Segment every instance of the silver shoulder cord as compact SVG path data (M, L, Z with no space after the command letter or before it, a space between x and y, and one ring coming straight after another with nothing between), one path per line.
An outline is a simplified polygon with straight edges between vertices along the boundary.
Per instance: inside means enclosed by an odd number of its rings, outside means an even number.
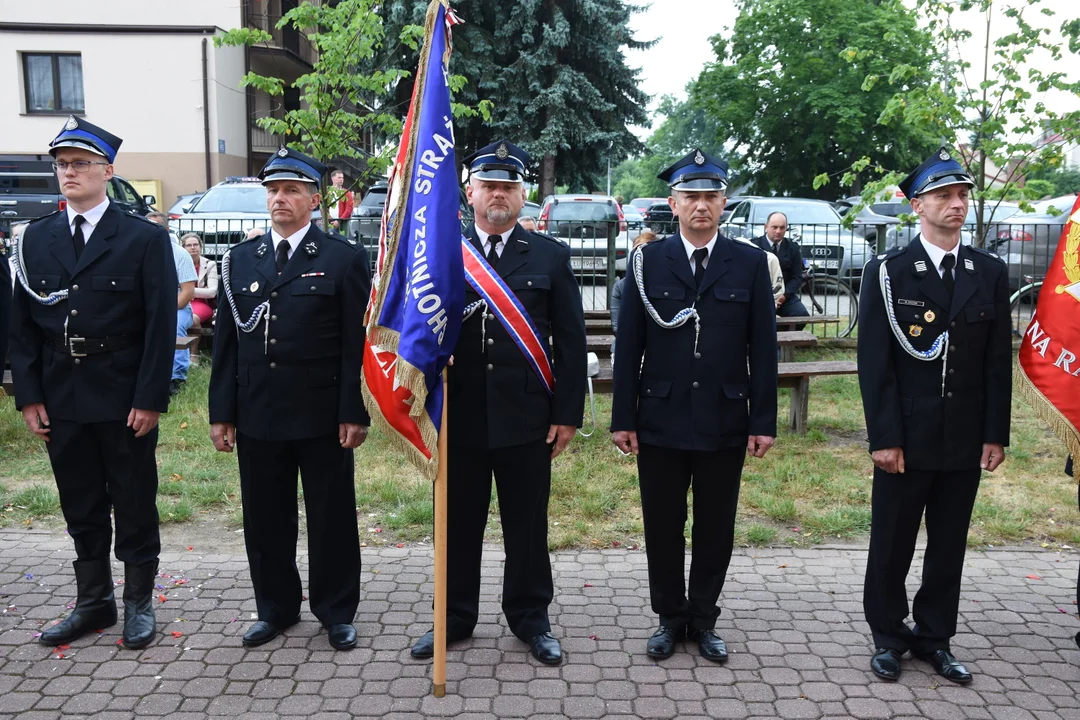
M944 396L947 370L947 361L949 337L949 331L942 332L927 351L920 351L914 348L904 335L895 316L891 287L891 283L886 266L886 261L882 261L879 267L879 282L885 305L886 312L893 334L904 350L912 357L919 360L929 362L942 358L942 396Z
M697 353L701 326L699 313L696 309L696 300L691 306L680 311L669 321L664 321L649 300L644 286L642 245L632 251L630 260L633 276L643 304L648 314L654 322L664 329L675 329L681 327L693 317L695 324L694 354Z
M269 328L269 311L270 305L269 300L264 301L257 306L249 319L245 322L241 322L231 289L230 275L231 257L231 248L222 258L220 270L221 279L224 284L224 291L238 332L252 333L265 316L266 320L264 331L264 355L267 351Z
M30 288L26 274L23 256L23 242L30 228L25 228L19 239L15 242L15 250L12 257L14 264L14 269L16 277L30 298L44 306L51 306L67 299L70 291L66 288L50 293L43 298Z
M486 340L486 323L488 306L486 301L482 298L464 307L462 321L463 323L479 310L481 313L481 340L482 350L485 346Z

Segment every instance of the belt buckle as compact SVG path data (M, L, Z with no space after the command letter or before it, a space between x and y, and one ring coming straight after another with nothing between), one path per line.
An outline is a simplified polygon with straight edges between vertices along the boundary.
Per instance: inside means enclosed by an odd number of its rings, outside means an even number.
M69 352L71 357L81 358L87 356L85 345L86 338L76 337L70 337L68 345ZM77 349L76 343L79 344Z

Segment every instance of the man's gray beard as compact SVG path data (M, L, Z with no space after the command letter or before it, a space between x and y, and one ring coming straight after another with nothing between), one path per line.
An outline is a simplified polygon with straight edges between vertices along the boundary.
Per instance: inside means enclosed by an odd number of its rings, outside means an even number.
M489 208L486 213L486 216L488 223L494 226L500 227L507 224L510 219L510 214L508 210L506 210L495 208Z

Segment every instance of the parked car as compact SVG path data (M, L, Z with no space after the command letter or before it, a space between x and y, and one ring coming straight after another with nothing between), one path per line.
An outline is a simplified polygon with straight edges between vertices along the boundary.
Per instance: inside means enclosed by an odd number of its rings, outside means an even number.
M666 198L643 198L635 198L630 201L630 203L624 203L623 207L625 211L626 205L631 205L635 207L640 211L644 213L645 210L656 203L666 202Z
M200 192L191 194L179 195L176 201L168 211L168 215L170 219L176 219L190 210L194 203L204 194Z
M758 196L734 196L728 198L721 216L720 222L722 223L727 221L735 211L742 201L748 199L753 198Z
M526 201L522 209L519 214L519 218L524 217L530 217L538 219L540 214L541 208L539 204L527 201Z
M911 223L902 223L894 225L887 230L885 246L888 250L894 247L905 247L921 232L921 225L918 219ZM989 224L1003 221L1019 211L1019 204L1010 202L996 202L987 201L984 207L984 223ZM972 202L969 206L962 231L961 240L963 244L972 244L977 227L977 206ZM987 234L988 241L991 236Z
M628 229L632 230L636 229L640 229L644 227L644 216L640 210L635 206L628 204L624 204L622 208Z
M1071 213L1077 196L1070 195L1034 203L1036 212L1030 213L1017 212L1001 222L995 222L990 225L986 237L986 247L1001 257L1007 264L1011 291L1015 291L1025 284L1028 276L1039 280L1045 276L1058 245L1061 235Z
M775 212L784 212L788 221L788 237L799 243L804 263L815 271L846 280L857 286L861 278L863 268L873 255L874 250L860 236L841 226L841 217L830 203L821 200L780 197L757 197L741 201L726 224L721 226L721 233L736 238L752 239L763 235L767 217Z
M852 229L855 235L859 236L876 249L879 237L884 238L888 228L901 222L896 214L885 214L875 211L874 207L885 205L882 209L894 210L897 203L876 203L865 207L858 211L854 217ZM860 205L863 199L859 196L853 196L831 203L840 216L845 219L855 206ZM897 214L904 212L910 212L910 206L902 205L907 210L898 210Z
M670 206L666 200L652 205L643 213L645 221L646 227L660 236L665 236L673 234L678 228L678 223Z
M381 225L381 220L388 193L388 185L384 183L378 183L369 188L360 201L354 205L350 227L341 230L345 235L364 240L366 245L370 245L372 238L377 243Z
M576 271L594 272L598 275L606 272L608 239L613 231L616 236L616 272L625 272L627 255L632 243L623 211L612 196L563 194L549 196L544 200L538 222L538 230L554 237L567 244L571 252L571 267Z

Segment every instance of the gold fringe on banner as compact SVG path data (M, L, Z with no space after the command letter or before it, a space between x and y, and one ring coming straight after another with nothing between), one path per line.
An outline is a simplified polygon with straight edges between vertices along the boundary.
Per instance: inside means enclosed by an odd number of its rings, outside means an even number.
M1014 385L1033 408L1037 416L1047 424L1058 438L1063 442L1074 459L1074 464L1080 461L1080 433L1072 424L1050 401L1026 374L1022 365L1018 362ZM1080 473L1074 473L1077 482L1080 483Z

